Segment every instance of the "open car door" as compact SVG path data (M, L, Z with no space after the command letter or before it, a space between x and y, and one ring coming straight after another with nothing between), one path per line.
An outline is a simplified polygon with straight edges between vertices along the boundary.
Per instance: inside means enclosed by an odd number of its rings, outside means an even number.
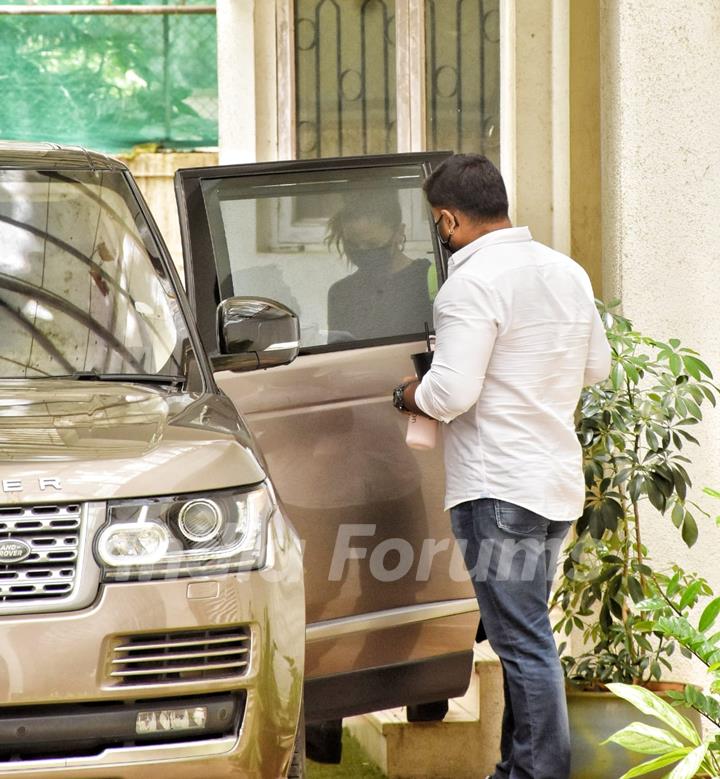
M425 350L425 324L432 328L432 302L444 275L443 261L421 187L425 177L448 153L424 153L270 163L181 170L176 177L188 291L207 353L220 365L216 312L221 301L236 296L272 299L295 311L301 326L301 352L292 364L259 371L217 370L215 380L243 415L265 457L276 491L305 544L307 634L305 706L307 720L326 719L398 705L431 701L460 694L469 681L472 645L478 620L475 599L442 506L444 483L441 444L434 450L416 453L404 444L407 419L391 406L391 389L413 372L410 354Z

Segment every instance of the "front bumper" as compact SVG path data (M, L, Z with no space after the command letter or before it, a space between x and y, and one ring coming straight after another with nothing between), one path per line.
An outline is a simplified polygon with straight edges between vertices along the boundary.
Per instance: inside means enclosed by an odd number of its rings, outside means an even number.
M0 620L0 701L0 776L59 777L110 779L225 777L282 777L292 752L302 692L304 656L304 596L300 546L278 510L269 524L267 565L262 571L211 577L105 585L92 606L76 612L5 617ZM176 672L172 661L165 663L166 673L141 678L111 675L118 645L149 635L155 642L158 636L226 635L235 626L248 640L248 663L221 670ZM125 738L138 711L189 706L202 707L205 700L209 708L208 730L159 735L149 745L147 737ZM74 736L67 717L76 714L80 732ZM223 701L236 704L231 714L215 704ZM153 660L163 653L155 648Z

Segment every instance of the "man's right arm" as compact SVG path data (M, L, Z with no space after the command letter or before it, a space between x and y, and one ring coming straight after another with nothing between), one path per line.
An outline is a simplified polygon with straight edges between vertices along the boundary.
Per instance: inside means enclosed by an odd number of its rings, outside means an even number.
M443 298L437 298L435 306L436 347L431 368L424 378L414 394L414 401L423 412L433 418L447 423L466 411L476 403L480 395L498 331L497 310L492 291L473 279L466 279L455 283L448 281L443 289Z

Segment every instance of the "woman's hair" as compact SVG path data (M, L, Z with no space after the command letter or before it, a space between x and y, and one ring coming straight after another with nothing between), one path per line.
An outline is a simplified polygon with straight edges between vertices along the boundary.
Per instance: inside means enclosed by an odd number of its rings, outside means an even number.
M402 224L402 211L397 189L367 189L350 193L343 197L344 204L328 221L325 242L329 248L334 246L338 253L342 253L345 225L349 222L358 221L362 219L389 227L395 230Z

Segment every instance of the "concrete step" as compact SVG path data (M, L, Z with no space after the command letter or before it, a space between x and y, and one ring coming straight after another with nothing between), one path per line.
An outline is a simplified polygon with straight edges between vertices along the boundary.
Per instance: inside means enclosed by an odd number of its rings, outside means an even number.
M389 779L475 779L492 773L498 754L503 703L502 674L499 661L492 651L484 644L477 648L469 687L464 696L450 701L448 714L442 722L422 723L407 723L404 708L392 709L347 719L344 724L360 743L370 759L379 766Z

